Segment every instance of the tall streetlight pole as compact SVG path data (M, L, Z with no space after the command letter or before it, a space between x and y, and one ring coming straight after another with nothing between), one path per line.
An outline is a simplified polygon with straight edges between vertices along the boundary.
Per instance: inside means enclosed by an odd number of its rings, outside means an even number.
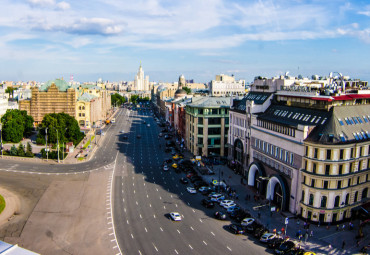
M53 127L56 131L57 133L57 149L58 159L58 163L60 163L59 154L59 143L58 132L57 128Z
M47 140L47 132L48 128L46 128L45 131L45 136L46 144L46 148L47 162L48 160L48 153Z
M2 123L0 123L0 131L1 145L1 157L3 157L3 149L2 134Z

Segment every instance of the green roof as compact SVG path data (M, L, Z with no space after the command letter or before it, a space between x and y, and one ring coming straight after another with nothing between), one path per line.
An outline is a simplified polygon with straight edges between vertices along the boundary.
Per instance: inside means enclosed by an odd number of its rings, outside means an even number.
M66 92L67 90L70 86L65 80L57 79L55 80L50 80L48 81L39 88L39 91L43 91L46 92L53 82L56 85L60 92L61 91Z
M82 94L79 98L78 96L78 101L90 102L92 99L97 98L96 96L86 93Z

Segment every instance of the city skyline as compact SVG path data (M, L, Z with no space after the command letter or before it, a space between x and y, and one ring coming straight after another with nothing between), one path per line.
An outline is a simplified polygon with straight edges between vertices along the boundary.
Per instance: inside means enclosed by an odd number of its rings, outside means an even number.
M4 0L2 4L3 10L0 20L0 80L33 80L44 81L64 77L67 81L72 73L76 81L95 81L100 78L111 81L133 80L141 62L146 75L150 76L150 81L175 82L180 74L184 74L187 79L193 79L197 82L209 82L219 73L234 74L236 78L252 81L254 76L264 76L269 77L283 74L288 71L293 76L301 75L305 77L313 75L327 76L331 72L339 72L344 75L370 81L370 66L365 56L370 56L370 5L363 1L348 1L336 0L323 2L299 0L283 1L234 1L218 0L196 1L170 1L144 0L134 2L113 0L101 1L84 1L32 0L16 1Z

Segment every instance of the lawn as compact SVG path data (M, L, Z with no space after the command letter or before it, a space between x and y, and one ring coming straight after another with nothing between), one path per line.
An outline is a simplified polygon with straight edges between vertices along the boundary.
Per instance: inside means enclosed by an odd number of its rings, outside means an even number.
M4 197L0 195L0 215L3 210L4 210L5 206L5 202Z

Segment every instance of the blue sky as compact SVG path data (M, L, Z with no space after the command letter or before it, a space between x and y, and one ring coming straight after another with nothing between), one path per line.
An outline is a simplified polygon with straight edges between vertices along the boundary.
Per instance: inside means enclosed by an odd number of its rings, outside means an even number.
M0 80L32 80L43 81L63 77L68 80L72 73L77 81L95 81L99 78L110 81L133 80L141 61L145 74L150 76L150 81L176 81L181 73L188 79L193 79L197 82L209 82L219 73L233 74L238 78L252 81L254 77L259 75L269 77L282 74L287 71L296 76L300 74L306 77L315 74L325 76L332 72L338 72L351 77L370 81L370 2L366 0L361 1L329 0L283 0L279 1L219 0L137 0L133 1L119 0L1 0L0 33Z

